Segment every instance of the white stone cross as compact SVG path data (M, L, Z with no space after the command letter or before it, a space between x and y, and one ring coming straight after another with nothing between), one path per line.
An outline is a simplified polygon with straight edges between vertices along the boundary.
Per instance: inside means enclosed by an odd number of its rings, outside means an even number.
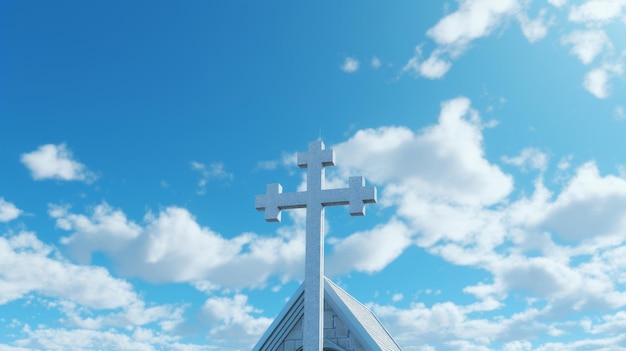
M301 208L306 208L306 239L304 295L303 351L322 351L323 337L324 256L324 206L348 205L351 216L364 216L366 203L376 203L376 188L372 186L365 187L364 177L349 177L349 188L333 189L324 189L325 166L333 166L335 161L333 149L325 149L323 142L319 141L310 142L308 152L297 152L297 163L300 168L307 168L307 188L305 192L282 193L282 188L280 184L268 184L266 190L266 194L256 196L255 206L258 211L265 211L265 220L269 222L279 222L281 218L281 210Z

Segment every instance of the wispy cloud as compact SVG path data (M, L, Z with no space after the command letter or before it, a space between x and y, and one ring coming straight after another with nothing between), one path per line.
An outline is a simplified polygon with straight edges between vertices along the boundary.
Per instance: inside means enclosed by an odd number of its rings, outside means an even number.
M529 16L529 1L517 0L492 1L488 0L458 1L458 9L445 15L425 33L437 44L430 53L423 53L424 42L417 46L414 54L401 69L400 75L408 73L416 77L423 77L429 79L442 79L452 67L453 62L463 55L471 46L474 41L492 35L498 28L502 28L513 19L517 19L523 34L529 42L533 43L546 37L549 28L557 23L554 16L549 15L548 8L542 8L537 16ZM583 25L584 29L576 29L561 38L562 45L571 45L571 52L586 65L591 64L600 55L603 59L602 66L589 72L584 79L583 87L593 95L601 99L608 97L610 93L609 84L610 77L621 75L622 58L610 57L614 50L613 42L602 27L623 18L626 0L605 1L601 0L588 0L581 4L575 4L568 7L566 0L548 0L554 7L550 10L566 12L568 21L575 25Z
M518 13L521 5L515 0L492 1L488 0L478 0L476 1L459 1L459 8L455 11L446 15L427 31L427 35L438 45L427 58L423 59L422 44L416 47L415 54L404 66L401 73L411 73L417 77L424 77L430 79L440 79L451 69L451 61L457 58L465 52L472 41L490 35L493 30L502 24L504 19ZM520 16L520 21L525 29L524 32L533 40L537 40L545 35L541 20L532 21Z
M259 161L254 169L261 170L273 170L281 166L288 167L286 168L292 167L297 165L297 153L295 152L287 153L289 152L282 152L280 159Z
M548 162L548 156L543 152L535 148L524 148L518 156L512 157L503 156L502 159L505 163L511 164L519 167L523 170L526 170L528 168L544 171L546 170Z
M206 190L206 185L208 181L213 180L232 180L235 176L231 173L226 171L223 162L216 162L208 164L204 164L196 161L191 161L191 168L201 174L201 177L198 183L199 191L198 189L198 194L204 194Z

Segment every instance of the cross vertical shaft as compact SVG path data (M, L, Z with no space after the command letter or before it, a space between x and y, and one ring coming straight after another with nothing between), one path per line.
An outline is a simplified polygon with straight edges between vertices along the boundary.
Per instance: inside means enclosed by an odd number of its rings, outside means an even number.
M324 210L321 204L313 204L307 208L306 224L307 230L307 241L305 253L304 307L303 332L303 350L322 350L323 342L323 318L324 278L324 227L323 223L324 219Z
M323 309L324 287L324 210L321 198L321 192L324 187L325 175L324 167L334 165L334 154L332 150L324 150L324 144L320 141L309 143L308 153L298 153L297 160L299 168L307 168L307 192L311 201L307 201L306 228L307 241L305 253L304 308L303 333L303 350L322 350L323 344Z
M334 165L334 150L326 150L322 141L310 142L308 151L297 155L299 168L307 168L307 188L306 192L283 193L280 184L269 184L265 195L257 195L255 202L256 210L265 211L265 221L274 222L280 221L282 209L306 208L306 235L304 297L303 346L303 351L322 351L323 343L324 265L324 206L349 205L350 214L354 216L361 216L365 214L365 203L376 203L376 189L370 186L366 188L363 177L351 177L349 181L349 187L342 189L324 189L324 167Z

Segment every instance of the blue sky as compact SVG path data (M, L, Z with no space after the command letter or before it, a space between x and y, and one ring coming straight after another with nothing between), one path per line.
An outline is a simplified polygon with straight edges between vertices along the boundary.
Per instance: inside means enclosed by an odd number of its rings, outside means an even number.
M399 1L394 3L353 1L296 3L284 1L162 2L5 1L0 4L0 342L0 350L249 350L304 279L304 211L290 211L280 224L265 222L253 203L268 183L280 182L287 192L303 186L304 174L295 164L295 154L320 137L335 152L338 166L327 169L327 186L344 187L349 177L361 175L378 188L378 204L368 206L366 217L350 217L344 207L327 209L326 275L373 310L405 350L626 350L626 163L624 134L626 130L626 0Z

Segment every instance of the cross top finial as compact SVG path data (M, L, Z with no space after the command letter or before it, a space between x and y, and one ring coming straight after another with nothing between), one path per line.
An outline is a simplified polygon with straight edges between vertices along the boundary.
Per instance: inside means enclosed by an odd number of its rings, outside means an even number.
M307 176L307 190L323 189L324 185L324 167L329 166L335 166L335 155L333 149L325 149L324 143L321 141L314 141L309 143L308 152L297 152L297 163L300 168L304 169L304 168L308 169Z
M266 194L256 195L255 206L257 210L265 212L265 219L269 222L279 222L281 218L281 210L303 208L307 208L306 223L305 292L305 298L303 336L303 343L304 351L321 351L323 338L323 260L324 206L348 205L350 214L354 216L363 216L365 212L365 204L376 202L376 188L372 186L365 186L365 181L363 177L349 177L349 188L333 189L324 189L324 167L335 165L335 156L332 149L326 149L322 141L309 142L308 152L298 152L297 157L298 167L307 169L307 191L301 192L283 193L281 184L268 184L266 190Z
M366 203L376 203L376 188L371 186L366 187L363 177L349 177L349 188L339 189L324 189L324 167L335 165L335 155L333 149L325 149L322 141L310 142L308 152L298 152L297 161L299 168L307 168L307 192L282 193L282 186L276 183L267 185L266 194L256 196L255 208L260 211L265 211L265 219L269 222L281 222L281 211L286 209L307 208L315 201L323 206L349 205L349 213L354 216L364 216Z
M321 141L314 141L309 143L308 152L297 152L297 163L300 168L307 168L309 162L321 162L322 166L335 166L335 155L333 149L325 149L325 144Z

